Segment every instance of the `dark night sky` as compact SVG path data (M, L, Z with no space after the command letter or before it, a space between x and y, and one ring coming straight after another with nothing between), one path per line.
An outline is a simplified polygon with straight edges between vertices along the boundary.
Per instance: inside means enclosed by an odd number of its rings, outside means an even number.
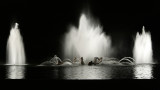
M100 23L103 27L104 32L112 37L113 46L117 49L118 53L114 56L120 58L127 56L132 56L133 40L137 31L141 31L142 26L145 25L147 31L151 32L153 42L154 58L159 59L160 51L160 44L159 40L160 36L158 32L160 30L159 25L160 13L160 8L157 2L148 2L128 1L128 2L121 0L114 1L114 0L110 1L102 0L104 1L98 0L67 0L59 1L61 0L45 1L46 2L38 1L32 1L22 0L20 1L6 1L0 3L0 28L1 26L0 33L0 63L5 63L6 49L6 45L9 33L11 26L14 22L19 22L21 32L25 46L27 61L27 63L36 63L38 64L50 57L56 54L61 57L62 57L61 47L61 43L63 36L68 30L68 26L71 24L78 26L79 18L81 13L85 10L89 10L92 16L99 19Z

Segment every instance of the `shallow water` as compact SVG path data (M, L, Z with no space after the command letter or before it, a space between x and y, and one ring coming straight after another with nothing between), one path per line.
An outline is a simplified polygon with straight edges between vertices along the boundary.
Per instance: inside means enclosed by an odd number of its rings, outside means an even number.
M158 79L160 78L160 74L159 69L160 71L160 65L158 64L142 64L140 65L130 65L132 66L126 65L104 65L86 66L88 65L80 66L45 66L27 65L18 66L10 65L1 65L0 68L0 79L70 79L68 80L73 79Z

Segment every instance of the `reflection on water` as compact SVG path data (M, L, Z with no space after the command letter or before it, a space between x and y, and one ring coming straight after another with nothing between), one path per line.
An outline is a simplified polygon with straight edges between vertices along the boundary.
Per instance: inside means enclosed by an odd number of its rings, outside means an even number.
M64 68L64 69L63 73L64 71L64 77L62 78L67 79L111 79L111 76L112 72L110 67L106 68L107 67L93 66L79 66L75 67L68 67Z
M24 79L25 77L24 73L25 75L25 67L23 66L18 66L20 65L16 66L7 66L7 75L6 73L7 79Z
M131 65L126 66L120 65L121 66L111 65L95 66L85 66L69 67L71 66L67 67L66 67L62 69L63 79L153 79L152 65L147 64L149 65L143 64L145 65L141 65L129 66Z
M152 71L152 65L136 65L134 69L134 73L135 77L133 78L140 79L153 79L153 74L152 76L153 72L152 73L153 69Z
M153 75L153 71L155 72L155 69L158 70L159 70L160 67L154 65L149 64L142 64L140 65L100 65L86 66L88 65L80 66L49 66L51 67L45 66L40 67L36 66L17 66L11 65L13 66L8 65L3 68L3 67L4 66L0 66L0 70L1 76L0 78L5 78L4 75L6 76L7 79L45 79L153 79L157 78L156 76L155 78L155 74L159 77L159 73L154 73L154 76ZM27 71L26 73L26 69L27 67ZM4 73L5 71L7 73ZM154 66L154 68L152 67ZM155 67L157 67L156 69ZM5 68L7 69L3 69ZM4 70L4 72L2 71Z

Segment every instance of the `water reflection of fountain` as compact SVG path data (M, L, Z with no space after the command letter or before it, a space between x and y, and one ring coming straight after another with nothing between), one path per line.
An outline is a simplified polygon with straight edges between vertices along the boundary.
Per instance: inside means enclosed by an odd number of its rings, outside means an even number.
M152 70L152 65L151 64L145 65L147 64L143 65L142 64L140 65L136 65L134 68L134 76L135 74L134 78L139 79L153 79L153 76L152 73L153 75Z
M111 79L112 77L111 78L112 72L111 67L107 67L107 68L104 66L100 67L102 66L77 66L73 67L65 67L63 71L64 75L63 78L66 79Z
M7 72L6 76L7 74L7 79L24 79L25 77L25 67L23 66L18 65L20 66L7 66Z

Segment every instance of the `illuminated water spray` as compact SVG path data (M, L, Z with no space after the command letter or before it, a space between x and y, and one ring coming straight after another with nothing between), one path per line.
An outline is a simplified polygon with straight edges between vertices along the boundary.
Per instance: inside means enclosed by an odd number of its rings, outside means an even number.
M88 16L87 16L84 14L82 14L79 21L79 27L77 28L73 26L71 27L69 32L65 35L64 52L64 56L69 58L78 57L84 57L86 59L92 59L97 56L98 57L109 56L111 52L111 40L109 36L105 35L106 34L102 31L102 27L96 22Z
M152 55L153 55L152 51L152 47L151 34L149 32L145 32L145 30L144 25L142 29L142 34L139 34L138 31L135 39L135 41L133 51L133 56L135 59L135 61L137 64L142 63L153 63L152 60Z
M15 24L11 29L7 44L7 58L6 56L7 60L7 64L12 65L21 65L25 64L25 53L24 49L23 40L18 27L18 23L15 23Z

